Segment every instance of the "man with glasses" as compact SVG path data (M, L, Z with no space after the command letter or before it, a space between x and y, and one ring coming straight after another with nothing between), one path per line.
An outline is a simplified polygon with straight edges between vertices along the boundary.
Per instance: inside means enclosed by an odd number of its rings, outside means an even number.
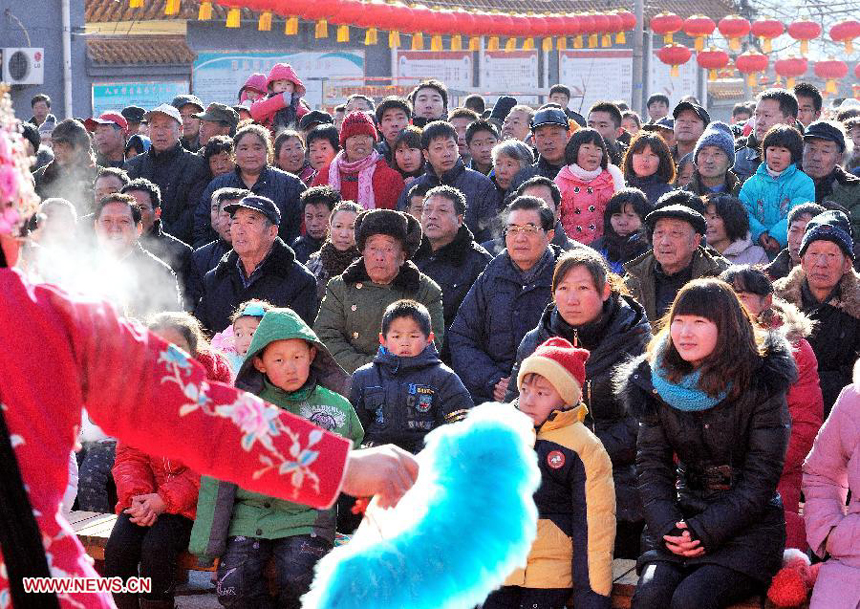
M514 199L503 212L506 249L491 261L472 287L460 307L448 334L454 369L467 387L476 403L492 400L503 400L518 346L527 332L536 326L544 309L551 299L551 283L556 260L562 251L551 244L554 234L554 214L543 200L529 196L521 196Z

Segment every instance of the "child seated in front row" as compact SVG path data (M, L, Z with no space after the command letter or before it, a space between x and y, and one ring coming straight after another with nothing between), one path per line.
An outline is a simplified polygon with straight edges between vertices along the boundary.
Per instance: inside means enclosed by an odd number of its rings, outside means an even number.
M221 557L217 572L217 593L221 604L227 607L274 607L299 609L301 596L309 590L315 563L332 548L335 535L336 509L317 510L291 502L247 491L234 485L203 476L195 521L192 533L191 552L208 558ZM255 331L245 360L237 376L235 385L281 408L352 440L356 446L361 442L363 431L353 409L345 397L349 379L311 329L294 311L277 307L266 312ZM236 414L231 415L247 430L249 442L266 440L256 436L268 423L254 420L253 413ZM269 595L264 571L271 558L275 560L278 589L277 603ZM302 455L298 453L284 456L284 462L260 462L260 471L287 466ZM297 485L301 485L303 469L294 467L290 470Z
M215 335L212 340L212 347L224 354L229 362L232 374L234 380L245 358L255 332L265 312L275 307L265 300L251 299L239 305L231 316L231 325L221 332Z
M517 378L519 393L517 408L533 420L536 433L535 449L543 482L534 497L539 514L537 537L531 549L525 568L515 570L500 589L490 594L482 609L503 609L511 607L525 607L537 609L562 609L572 597L575 609L610 609L611 603L613 550L615 534L615 496L611 461L602 443L583 423L588 407L580 400L588 351L573 347L566 339L554 337L547 340L522 362Z
M350 400L365 430L365 446L391 443L416 454L423 448L424 438L429 431L446 423L460 420L473 405L472 399L457 374L440 361L434 342L430 314L424 305L412 300L400 300L391 304L384 312L379 336L380 347L372 363L364 365L354 373Z

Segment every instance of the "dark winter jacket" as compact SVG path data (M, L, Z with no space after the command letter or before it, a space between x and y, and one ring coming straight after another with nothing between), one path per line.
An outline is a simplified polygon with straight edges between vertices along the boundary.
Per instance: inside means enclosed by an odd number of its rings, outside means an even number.
M201 279L201 290L202 288L202 279L208 272L216 267L218 263L224 255L232 250L231 244L219 238L203 246L193 250L192 257Z
M148 251L167 264L176 275L182 291L183 301L188 310L193 310L202 293L202 277L193 259L193 252L190 246L176 238L164 232L160 220L156 220L150 233L141 237L140 242L144 249Z
M428 239L424 237L420 247L413 260L418 269L436 282L442 290L445 327L450 327L463 300L471 287L493 257L488 252L474 241L473 235L467 226L463 225L452 242L433 253Z
M286 244L292 243L299 235L303 214L299 198L306 186L297 176L268 165L262 171L253 186L248 189L241 176L241 171L238 166L231 172L214 178L196 200L194 215L194 244L198 247L217 238L216 232L211 228L210 211L212 194L217 190L225 187L247 189L255 194L269 198L276 204L281 214L278 235Z
M853 366L860 355L860 275L851 270L843 276L833 293L822 303L817 302L809 290L804 269L797 265L788 276L775 282L774 287L776 295L796 306L817 325L808 340L818 360L818 370L824 402L824 416L825 420L843 387L851 383Z
M624 276L624 265L647 252L650 248L645 230L640 230L623 237L614 232L610 226L605 226L603 235L591 243L591 247L600 253L608 263L612 272Z
M499 380L508 376L515 362L517 349L525 335L538 324L544 309L551 299L551 284L556 261L561 251L550 244L548 251L531 271L529 281L524 281L522 272L516 268L506 250L490 262L464 299L450 329L448 342L453 360L453 368L462 379L476 404L492 400L494 387Z
M764 354L748 385L735 400L724 399L713 407L698 411L683 411L669 405L653 386L651 365L644 354L619 371L619 395L639 422L636 462L640 496L644 505L646 524L644 537L645 553L638 559L638 569L651 562L670 562L690 566L716 564L741 572L766 584L781 566L785 535L785 523L781 501L776 490L782 471L789 438L790 422L785 393L796 377L796 368L787 342L775 332L767 337ZM698 557L685 559L667 551L662 536L672 533L680 520L686 522L695 539L700 540L705 553Z
M95 165L66 167L54 160L34 172L35 188L36 193L42 200L55 197L66 199L74 205L79 217L93 212L94 196L93 186L98 169Z
M835 203L846 209L851 223L851 231L855 241L860 240L860 178L848 173L841 167L837 165L832 173L827 177L820 180L814 180L815 184L816 202L830 208Z
M239 267L240 261L237 253L233 249L221 259L217 266L205 275L203 294L194 313L209 332L214 334L225 329L234 310L242 303L253 298L265 300L278 307L289 307L308 323L312 322L316 304L315 279L307 269L296 261L294 253L280 238L276 238L269 253L252 274L252 281L248 287L244 287Z
M704 277L717 276L730 266L729 262L720 256L711 253L701 246L694 253L690 266L675 275L669 276L663 275L652 249L625 265L626 274L624 280L631 294L644 308L653 331L657 332L656 324L671 304L674 296L666 302L661 302L658 292L658 280L670 283L676 278L683 275L684 282L678 281L675 295L688 280ZM661 273L661 279L657 278L657 273Z
M702 184L697 168L692 175L691 180L685 189L698 195L703 196L714 194L714 191ZM724 185L725 189L721 192L737 197L740 191L741 183L737 176L732 170L728 170L725 177Z
M568 251L579 248L586 248L590 247L569 238L561 222L557 221L554 228L554 235L551 244L563 251ZM481 243L481 246L489 252L494 257L500 254L506 247L505 238L503 236Z
M185 149L178 143L169 150L159 153L154 148L127 161L125 167L131 179L146 178L159 186L162 199L162 212L161 219L165 231L184 242L192 244L192 237L194 208L211 177L206 159ZM208 226L210 204L207 199L206 216Z
M551 164L538 154L537 162L520 170L513 178L507 192L514 193L519 186L533 177L538 176L543 176L553 181L564 165L564 161L558 166Z
M643 191L651 207L655 206L658 199L664 194L674 189L675 187L661 179L657 174L642 178L632 175L626 178L627 186L634 187Z
M461 420L473 405L472 399L458 376L440 360L434 345L430 344L416 357L398 357L381 346L372 363L364 365L354 373L350 399L365 432L364 439L365 446L392 443L416 454L423 448L425 434L443 424Z
M548 305L538 325L525 336L519 347L505 401L509 401L518 396L516 377L523 360L534 352L537 347L551 337L558 336L565 338L575 346L587 349L591 353L585 367L586 381L582 394L589 411L584 421L586 426L594 432L604 445L612 461L617 503L616 513L618 520L632 522L642 520L642 506L635 489L636 478L634 469L637 423L613 392L613 375L617 366L642 353L651 337L650 326L640 305L630 297L613 295L604 303L604 309L599 318L593 322L577 328L569 325L558 312L554 303Z
M736 151L734 164L732 170L742 184L750 177L755 174L762 161L760 150L760 143L756 140L754 132L747 137L744 145Z
M296 260L301 263L306 265L311 255L315 252L319 250L325 240L324 238L319 240L315 239L307 233L299 236L293 241L291 246L296 256Z
M490 230L500 210L501 204L494 183L486 176L476 171L467 168L460 158L451 170L444 172L441 181L429 164L425 173L410 184L410 188L405 188L401 193L397 203L397 209L403 211L408 209L407 195L411 187L421 184L425 184L431 187L442 185L452 186L459 189L465 196L467 203L467 210L465 216L465 222L472 232L479 243L491 238Z

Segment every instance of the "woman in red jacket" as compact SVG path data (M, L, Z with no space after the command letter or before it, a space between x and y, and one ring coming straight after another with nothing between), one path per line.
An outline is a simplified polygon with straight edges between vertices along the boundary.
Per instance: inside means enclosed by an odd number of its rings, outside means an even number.
M819 381L816 356L806 338L812 330L813 322L793 305L782 300L773 298L773 289L769 277L757 267L743 265L732 267L723 273L722 278L732 286L739 298L764 327L770 329L780 328L791 344L793 356L798 370L798 380L789 387L787 399L791 421L791 433L783 471L777 488L784 505L786 525L786 547L806 551L808 547L803 519L799 512L802 477L802 465L823 422L823 399Z
M329 185L340 192L343 199L355 201L365 209L395 209L398 198L404 187L404 181L399 172L389 167L382 156L373 148L378 137L376 127L369 115L361 111L354 111L345 117L340 134L340 142L342 149L330 164L322 168L313 181L314 186Z

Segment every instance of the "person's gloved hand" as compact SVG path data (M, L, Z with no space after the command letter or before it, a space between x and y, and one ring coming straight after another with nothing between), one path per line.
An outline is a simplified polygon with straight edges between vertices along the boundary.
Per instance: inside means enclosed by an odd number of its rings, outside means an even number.
M287 106L291 105L293 93L291 92L286 91L282 93L281 94L283 99L286 106Z

